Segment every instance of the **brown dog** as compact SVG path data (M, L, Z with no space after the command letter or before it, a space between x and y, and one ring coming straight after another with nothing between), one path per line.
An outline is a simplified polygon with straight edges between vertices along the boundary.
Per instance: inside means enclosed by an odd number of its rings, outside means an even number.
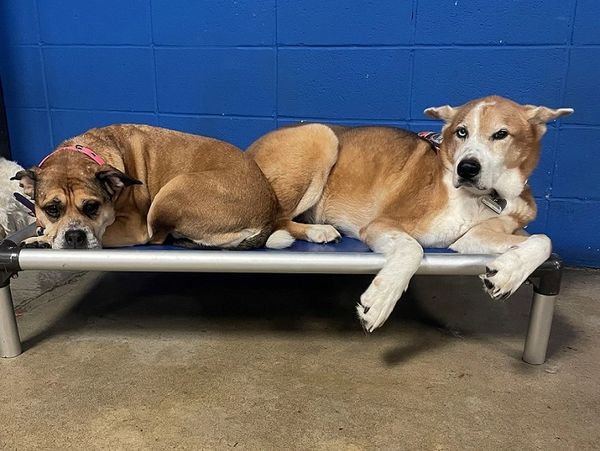
M193 247L207 247L244 249L264 246L283 247L290 244L287 234L277 233L267 242L279 214L278 202L271 187L254 161L235 147L219 140L144 125L114 125L95 129L64 142L37 167L18 172L15 177L35 201L37 218L44 231L44 236L28 239L26 245L59 248L90 248L124 246L149 243L163 243L169 236L178 244Z
M546 130L546 122L573 113L573 109L555 109L519 104L493 95L455 108L447 106L426 109L426 115L444 120L443 141L438 152L412 132L390 127L344 127L313 124L277 130L261 138L248 149L272 184L283 209L286 221L282 225L296 238L320 242L331 241L339 236L333 226L350 236L359 238L375 251L386 255L386 263L361 298L357 313L368 331L372 331L384 323L421 263L423 247L449 247L463 253L500 253L481 277L486 291L495 299L506 298L516 290L535 269L550 256L551 242L545 235L522 236L514 233L536 217L536 205L526 181L539 160L541 138ZM291 221L301 213L307 224Z

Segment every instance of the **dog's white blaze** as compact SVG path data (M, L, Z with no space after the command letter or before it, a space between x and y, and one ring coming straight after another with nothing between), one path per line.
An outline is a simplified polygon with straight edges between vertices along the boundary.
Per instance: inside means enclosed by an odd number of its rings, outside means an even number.
M484 136L481 127L481 113L483 108L487 106L493 106L496 102L482 102L473 108L465 118L464 122L467 127L469 134L467 139L462 146L457 149L454 158L454 173L453 178L454 186L458 186L459 178L457 171L457 167L460 161L466 158L474 158L478 160L481 166L481 170L478 183L478 188L488 190L494 188L499 177L507 171L504 160L500 155L497 155L491 151L489 137ZM507 191L511 194L516 190L514 188ZM500 129L504 126L498 125L497 128Z

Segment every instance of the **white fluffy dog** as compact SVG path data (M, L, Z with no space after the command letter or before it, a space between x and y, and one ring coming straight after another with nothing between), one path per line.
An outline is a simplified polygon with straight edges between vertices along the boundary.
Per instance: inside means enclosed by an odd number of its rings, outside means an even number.
M31 223L35 219L28 214L28 210L15 199L13 193L18 192L22 193L22 189L19 186L19 182L10 180L15 174L23 168L13 161L0 157L0 240Z

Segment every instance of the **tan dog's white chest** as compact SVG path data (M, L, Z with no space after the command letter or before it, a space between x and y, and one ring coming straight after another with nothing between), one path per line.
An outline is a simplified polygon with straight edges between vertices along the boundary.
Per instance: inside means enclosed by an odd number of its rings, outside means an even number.
M497 216L497 214L481 203L481 199L470 194L461 189L453 188L450 176L446 176L444 180L448 190L448 201L447 205L433 220L429 225L426 232L415 237L423 247L445 248L449 246L474 226L483 221Z

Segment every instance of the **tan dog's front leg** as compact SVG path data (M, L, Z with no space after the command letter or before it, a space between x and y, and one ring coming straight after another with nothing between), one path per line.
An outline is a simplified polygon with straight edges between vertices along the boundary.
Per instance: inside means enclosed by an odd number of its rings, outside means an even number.
M487 221L474 227L449 247L459 253L497 253L501 254L486 267L486 273L479 276L483 281L485 291L494 299L498 300L507 298L518 289L529 276L550 256L552 247L550 239L546 235L540 234L528 236L514 235L514 231L517 227L516 221L509 217L499 217Z
M361 230L360 234L361 238L374 252L385 254L385 264L361 297L360 303L357 307L358 316L367 331L372 332L386 321L397 302L407 288L410 280L420 266L424 251L417 241L405 232L404 232L396 220L380 218L374 221Z

